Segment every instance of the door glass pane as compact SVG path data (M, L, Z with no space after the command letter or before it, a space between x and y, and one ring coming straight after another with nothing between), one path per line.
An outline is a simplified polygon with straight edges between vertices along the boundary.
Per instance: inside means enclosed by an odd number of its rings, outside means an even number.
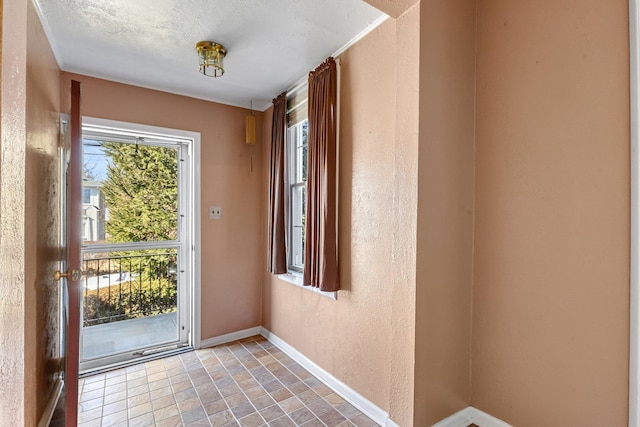
M84 244L157 241L176 240L178 225L178 148L86 139L83 142L84 167L83 173L83 202Z
M168 249L134 250L99 253L83 253L83 271L86 275L83 279L82 309L83 317L83 360L95 358L174 341L178 339L177 305L178 301L177 280L179 268L177 247Z

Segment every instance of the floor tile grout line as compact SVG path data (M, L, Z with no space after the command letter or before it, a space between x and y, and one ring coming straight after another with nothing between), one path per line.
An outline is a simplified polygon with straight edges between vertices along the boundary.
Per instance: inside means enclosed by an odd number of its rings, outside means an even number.
M332 409L340 414L345 420L350 421L350 420L346 415L335 409L334 405L330 403L326 400L326 396L322 396L316 391L314 387L309 386L305 380L301 378L288 368L288 365L284 365L281 361L274 356L284 367L303 383L308 386L308 388L316 393L320 399L322 399L331 406ZM305 368L297 363L292 359L294 363L301 367L304 371L310 374L312 379L313 378L320 383L318 386L322 385L326 387L339 397L346 403L352 405L339 395L333 390L321 381L319 380ZM272 344L270 348L276 348L279 352L283 353L287 358L292 358L289 356L276 346ZM310 410L314 415L319 418L319 416L304 402L302 402L304 406ZM294 397L298 395L290 389L288 390L293 393ZM268 349L266 350L271 353Z
M216 351L211 350L211 351L214 357L215 356L219 363L222 367L229 377L231 377L234 382L234 383L241 391L249 403L252 400L248 398L244 392L239 386L233 377L233 376L228 370L224 364L222 359L214 352ZM230 407L225 397L220 391L221 389L215 381L211 376L210 372L205 370L206 372L209 377L216 388L217 392L220 393L221 398L223 400L224 400L226 405L228 409L231 413L234 418L234 421L239 421L235 414L232 410L233 408ZM198 397L200 401L202 406L204 407L204 405L198 394ZM252 405L257 413L258 411L256 407ZM199 358L200 362L202 362L201 358L200 360ZM223 411L219 411L219 412L223 412L224 410ZM195 384L194 387L195 389Z
M296 424L291 418L287 412L280 406L279 402L274 399L275 405L276 405L284 412L284 416L277 419L285 417L290 420L293 424ZM261 366L266 368L266 366L256 358L252 355L254 358L260 365ZM285 388L290 392L292 393L292 396L296 396L292 391L288 389L285 384L284 384L280 382L283 386ZM262 348L269 353L268 350L264 349L258 342L254 341L254 342ZM249 369L246 370L253 376ZM264 387L258 382L258 383L264 390ZM243 342L242 344L245 349L246 349L246 345L245 347ZM267 395L271 395L271 393L267 392ZM247 348L247 350L251 355L251 353ZM276 379L276 381L280 381L274 376ZM253 377L255 378L257 382L257 378ZM302 402L303 404L304 406L304 402ZM272 371L271 374L273 375Z
M205 369L206 374L210 379L212 384L216 387L216 391L220 394L220 391L215 381L211 376L210 372ZM217 359L220 364L224 367L221 360L218 357L213 350L211 350L211 354ZM204 403L203 403L199 393L196 390L196 395L197 395L201 405L204 410ZM198 357L198 359L201 365L204 369L204 364L203 366L202 361L203 360ZM209 420L210 416L206 413L206 409L205 412L207 420ZM224 400L224 395L223 397L221 393L220 395L222 400ZM228 404L225 399L225 403L228 409ZM195 385L194 383L194 388L196 388ZM235 421L235 416L234 419Z
M294 424L296 424L286 411L280 406L280 402L277 401L276 402L274 398L275 403L284 413L285 414L281 417L275 419L286 418L292 422ZM258 363L266 369L266 366L261 362L252 354L251 353L249 349L247 349L245 345L241 341L242 346L247 350ZM287 388L288 391L292 393L292 397L294 397L296 396L292 391L288 389L286 385L281 382L280 383L285 387L283 388ZM254 340L253 342L262 348L263 348L263 350L268 352L269 354L268 350L264 349L264 347L260 345L261 344ZM247 371L248 372L253 376L248 368ZM262 384L258 383L263 388ZM268 396L269 395L271 394L267 392ZM279 381L277 377L275 379ZM270 422L267 422L267 426L269 423ZM304 405L304 404L302 401L301 403ZM272 375L274 374L271 371ZM275 375L274 376L275 378ZM255 380L255 377L254 378ZM257 382L257 379L256 380ZM266 389L265 390L266 392Z
M259 411L255 406L250 398L246 395L245 390L241 387L233 376L228 370L222 361L221 362L222 366L233 380L236 385L241 391L241 392L245 397L255 410L255 414L256 412L262 418L266 424L268 422L262 416ZM250 373L246 367L237 357L232 351L229 351L238 362L246 371ZM238 419L230 408L235 420L239 423L240 419ZM223 345L228 349L228 344ZM252 414L247 414L248 416Z
M218 358L227 373L233 380L236 385L240 389L242 394L244 395L248 402L250 402L254 409L255 409L255 414L256 412L267 425L269 421L266 421L260 412L260 410L256 408L254 404L250 398L246 394L244 388L240 387L238 383L231 373L229 372L227 368L219 357ZM262 389L264 389L266 393L265 396L268 395L271 397L269 392L267 392L262 385L258 382L256 377L251 373L249 368L247 368L245 364L239 359L233 351L229 350L229 345L223 345L241 366L243 366L244 370L249 373ZM236 343L241 344L243 348L248 351L257 362L260 363L260 366L264 367L264 364L257 359L244 345L244 343L237 341L239 342L233 342L232 344ZM234 420L239 422L240 421L231 410L234 417ZM274 398L274 404L279 406L277 400L276 402ZM289 418L287 413L285 411L285 415ZM252 414L247 414L248 417ZM260 345L257 342L255 343ZM217 358L217 353L216 356ZM216 386L217 388L217 383Z
M196 386L193 382L190 375L188 374L189 370L184 362L184 358L180 357L181 362L182 362L192 387L195 391L199 402L201 407L205 414L205 418L209 421L209 417L205 410L204 411L204 406L202 401L197 391ZM177 401L175 397L175 391L173 394L175 402L176 400L176 405L178 408L181 420L184 422L184 418ZM199 357L195 356L196 360L197 359L201 366L203 366ZM207 371L205 371L211 380L214 385L215 384Z
M290 370L276 358L271 353L268 348L266 348L259 343L256 344L260 345L268 353L272 355L273 358L277 361L289 372L296 377L299 381L304 383L304 380L296 375ZM307 406L307 404L298 398L302 404L304 408L308 410L322 423L326 426L326 425L312 409ZM297 394L288 388L288 386L280 382L293 396L297 397ZM287 416L295 425L296 423L290 418L288 413L285 412L285 416ZM264 364L258 360L264 368L268 370ZM274 377L273 372L269 371ZM270 348L278 348L274 346ZM279 402L275 403L279 406ZM277 378L276 376L276 380L279 381ZM311 390L311 387L308 388Z

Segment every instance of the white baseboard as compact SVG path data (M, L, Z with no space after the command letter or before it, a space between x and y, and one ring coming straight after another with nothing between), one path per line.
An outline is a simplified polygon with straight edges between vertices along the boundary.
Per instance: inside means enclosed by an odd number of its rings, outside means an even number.
M398 427L389 417L385 411L345 384L328 372L323 369L293 347L263 327L261 333L264 337L301 365L317 378L364 414L380 425L388 427Z
M476 408L470 407L473 411L472 416L472 422L480 427L512 427L511 425L503 421Z
M467 407L456 413L440 421L431 427L468 427L472 422L472 407Z
M228 343L234 341L239 340L250 337L256 335L260 335L263 328L259 326L227 334L219 336L206 339L200 341L200 348L205 348Z
M511 425L476 408L469 406L433 425L432 427L467 427L471 424L474 424L480 427L512 427Z
M58 377L54 385L54 387L49 400L39 421L38 427L47 427L50 423L62 392L63 387L63 383L62 379L59 374Z
M398 425L394 422L388 417L387 418L385 427L399 427L399 425Z

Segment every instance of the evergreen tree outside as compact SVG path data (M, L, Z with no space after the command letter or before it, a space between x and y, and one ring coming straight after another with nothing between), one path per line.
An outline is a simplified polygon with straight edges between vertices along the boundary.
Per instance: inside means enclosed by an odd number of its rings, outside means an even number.
M177 236L178 196L178 167L177 150L163 147L106 142L102 146L105 154L110 160L107 169L107 176L101 189L109 211L109 218L106 224L107 241L112 243L150 241L175 240Z

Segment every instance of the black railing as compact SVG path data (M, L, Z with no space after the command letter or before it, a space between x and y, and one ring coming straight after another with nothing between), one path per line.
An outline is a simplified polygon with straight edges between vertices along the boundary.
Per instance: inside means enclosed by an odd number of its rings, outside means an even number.
M150 253L135 255L119 253L112 256L101 256L105 254L84 254L83 265L84 276L83 309L85 327L124 320L149 316L176 311L177 305L177 282L176 253Z

